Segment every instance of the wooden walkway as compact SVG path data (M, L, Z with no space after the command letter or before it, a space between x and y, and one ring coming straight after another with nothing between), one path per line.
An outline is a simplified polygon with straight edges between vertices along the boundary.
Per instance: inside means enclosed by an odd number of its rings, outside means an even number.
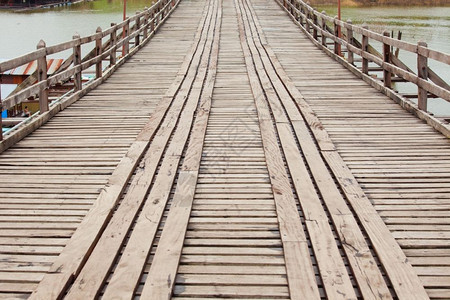
M312 45L273 0L184 0L152 40L104 83L20 142L0 155L0 299L206 299L217 298L250 299L450 299L450 164L448 139L360 80Z

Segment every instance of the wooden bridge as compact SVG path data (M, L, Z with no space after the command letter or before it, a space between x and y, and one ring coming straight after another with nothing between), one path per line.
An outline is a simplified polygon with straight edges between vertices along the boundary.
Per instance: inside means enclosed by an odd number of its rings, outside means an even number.
M185 0L178 2L162 0L147 10L96 34L51 47L41 43L37 51L0 64L0 73L38 59L38 69L32 82L21 91L3 100L3 111L39 93L41 112L26 120L2 140L0 160L0 299L211 299L450 299L450 151L448 126L426 112L426 100L433 95L449 101L449 89L427 65L427 59L450 65L450 55L396 40L320 14L301 1L247 0ZM394 79L408 80L418 86L419 107L390 88ZM61 71L47 78L46 56L69 49L74 50ZM418 54L417 75L392 55L391 46ZM55 84L72 86L74 90L58 100L48 96ZM83 84L81 73L95 65L96 79ZM94 43L92 54L81 60L81 44ZM373 78L374 63L381 67L382 81ZM381 56L368 45L378 42L384 44Z

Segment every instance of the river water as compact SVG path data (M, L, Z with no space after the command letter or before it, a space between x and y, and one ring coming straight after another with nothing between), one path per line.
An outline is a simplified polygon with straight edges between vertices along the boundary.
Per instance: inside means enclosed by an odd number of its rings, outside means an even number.
M0 11L0 59L9 59L33 51L41 38L49 45L51 45L70 40L75 33L85 36L94 33L98 26L104 29L110 26L110 22L120 22L122 18L123 1L117 0L97 0L49 9L44 9L18 13L7 11ZM445 52L450 54L450 6L444 7L417 6L409 7L375 6L371 7L344 7L341 12L344 20L351 19L354 24L368 23L370 29L380 32L386 30L403 31L402 39L416 44L419 40L427 42L430 48ZM151 6L152 0L127 0L127 7L128 15L134 14L138 10ZM430 105L431 111L436 114L450 116L450 106L441 101L431 100ZM450 72L449 67L436 63L431 63L431 67L448 82L450 82ZM400 53L400 58L407 61L409 66L414 70L416 57L405 53ZM327 14L332 16L336 15L336 6L318 6L318 10L325 10ZM406 85L397 87L400 91L411 88ZM3 98L6 93L2 92Z
M429 48L450 54L450 6L441 7L423 6L372 6L370 7L343 7L341 12L343 20L352 20L353 24L360 25L366 23L371 30L381 33L385 30L393 32L396 38L398 31L402 31L402 40L415 44L419 41L423 41L427 43ZM450 116L450 103L440 99L429 99L428 109L437 116ZM429 65L436 73L448 83L450 83L450 66L430 60ZM417 56L413 54L400 51L399 58L403 61L413 70L417 70ZM411 93L415 93L417 89L413 84L398 83L393 86L401 92ZM325 6L323 5L314 7L320 11L325 11L328 15L333 16L337 15L337 10L336 6ZM381 53L381 45L374 44L374 45Z

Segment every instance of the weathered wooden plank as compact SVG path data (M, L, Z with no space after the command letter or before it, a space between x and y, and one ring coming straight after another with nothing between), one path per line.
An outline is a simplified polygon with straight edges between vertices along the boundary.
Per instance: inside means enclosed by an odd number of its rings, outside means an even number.
M430 190L423 194L405 192L408 187L393 186L392 190L398 189L398 193L378 194L378 184L387 184L399 180L425 186L429 179L435 182L446 182L446 171L442 170L431 171L444 156L447 147L445 139L437 138L438 134L430 132L432 140L442 139L441 142L426 143L429 137L424 136L414 139L417 130L421 131L426 125L399 109L393 110L386 97L371 95L370 102L360 97L361 87L355 92L358 97L350 96L349 87L337 85L328 87L324 85L320 88L326 93L321 95L308 86L315 83L328 65L333 61L312 48L304 51L304 46L309 42L301 35L295 34L295 30L290 28L289 22L281 21L273 16L273 11L263 7L270 2L256 0L256 9L265 30L270 45L278 45L273 49L287 72L301 91L306 90L304 97L314 110L335 143L345 161L359 182L371 181L371 186L364 186L365 191L370 190L369 198L375 203L379 201L384 204L393 203L386 210L394 209L399 211L413 207L414 203L423 204L429 201L437 202L444 201L444 194L440 195ZM424 217L421 218L388 217L383 219L393 226L401 226L402 223L412 227L406 230L419 230L420 223L428 226L445 226L445 219ZM427 161L436 155L436 160L429 163L427 172L407 172L411 167L404 167L413 159ZM387 156L394 166L397 160L398 170L386 170L373 173L373 166L383 163ZM336 68L332 74L326 75L334 80L350 74ZM418 241L417 247L423 247L426 242L421 242L415 239L401 245L411 247ZM367 164L365 169L359 170L352 165L352 160L358 160L357 166ZM272 31L275 26L283 26L283 33ZM319 59L320 64L315 71L311 70ZM314 60L308 60L314 50ZM358 141L363 139L367 144ZM404 128L404 124L408 124L408 128ZM377 209L385 210L377 205ZM314 78L308 78L311 73ZM393 122L399 126L393 127ZM273 8L272 3L268 7ZM411 161L411 165L417 164Z
M167 278L175 278L177 271L184 240L183 235L186 231L195 194L198 175L208 120L211 107L211 100L216 76L219 47L219 40L221 28L222 10L221 1L218 1L217 14L215 22L214 36L208 68L208 74L205 82L198 113L191 132L190 141L179 176L175 193L169 214L165 224L168 228L176 229L172 231L163 231L147 278L142 293L142 297L155 298L160 298L171 294L176 281L170 280L171 284L168 284Z
M208 57L204 58L198 50L193 57L188 57L192 62L178 93L174 97L173 104L164 120L144 157L144 163L136 175L127 194L111 220L93 252L66 297L71 298L77 298L81 295L88 297L94 297L100 292L101 286L108 274L115 257L120 249L127 232L142 206L142 210L128 245L143 245L143 240L139 234L143 225L149 225L141 219L145 218L147 222L151 219L150 224L151 230L145 227L143 232L146 236L157 230L160 218L168 198L173 181L175 177L178 164L191 127L192 117L198 102L198 94L193 96L188 94L193 84L195 89L196 70L203 65L203 61L208 61ZM144 246L144 251L139 251L140 261L136 255L127 255L130 248L126 246L123 258L131 257L133 260L132 265L136 267L131 270L127 262L128 282L132 284L137 281L147 256L145 251L149 251L150 247ZM152 182L160 160L166 147L167 153L162 160L158 175L148 197L147 194ZM199 49L207 46L205 34L198 36ZM113 255L106 257L104 256L105 251L111 251ZM133 285L130 290L122 290L123 293L135 291ZM183 120L178 125L178 129L174 132L178 119ZM198 77L202 78L206 72L205 67L202 75L199 71ZM211 19L211 15L205 16L206 23ZM148 243L152 244L153 238L147 238ZM173 136L172 142L168 145L172 132ZM182 109L186 101L186 108ZM131 248L131 252L138 248Z
M296 88L286 83L289 90L285 90L285 85L278 82L280 77L283 82L290 81L268 45L263 46L265 41L261 39L261 47L258 43L254 43L259 50L266 71L279 96L283 103L304 154L321 192L335 225L339 228L338 233L342 241L345 241L344 248L357 275L356 279L359 283L363 294L367 297L377 298L381 295L390 299L390 294L379 271L355 219L351 217L351 213L336 187L306 127L296 107L288 102L290 95L294 95L303 102L303 107L314 120L309 122L316 124L321 128L321 124L306 104ZM291 135L291 141L285 137L290 135L291 130L287 124L277 123L278 130L285 153L289 168L293 177L302 206L310 219L318 221L319 219L327 220L321 206L319 199L309 199L315 192L311 181L309 190L305 188L305 179L308 183L309 174L305 167L298 163L303 160L297 151ZM255 24L252 30L262 36L262 31L256 19L254 19ZM314 207L310 203L318 203L319 207ZM327 136L326 132L315 136ZM364 252L368 255L358 255ZM327 231L319 230L322 234ZM250 11L252 5L248 4ZM355 243L351 247L349 243ZM280 105L276 103L272 105Z
M182 53L190 46L191 40L192 39L187 39L184 41L180 42L180 46L179 50L174 50L174 53L180 52ZM144 107L136 114L143 117L148 115L153 109L153 107ZM163 49L163 45L159 45L156 42L155 46L150 46L154 49L153 50L154 53L162 50ZM179 58L169 58L169 60L174 62L174 66L181 63L183 58L183 57ZM110 132L113 133L118 131L117 129L117 125L111 125L111 126L105 129L105 130ZM174 40L179 40L179 37L176 36L169 33L167 37L171 40L176 39ZM75 256L69 255L68 254L69 260L74 261L76 261ZM192 25L186 26L186 30L190 30L194 29ZM134 126L138 131L143 124L141 125L137 124L138 125ZM123 156L126 152L126 148L123 148L125 149L120 151L124 151L120 155ZM96 229L94 227L90 228L91 227L87 226L88 230L92 230ZM160 87L164 88L169 85L167 84L163 85L160 85ZM176 75L176 71L169 71L174 75L170 76ZM57 286L52 282L51 281L50 285L55 286ZM125 159L127 160L131 160L132 156ZM138 132L134 132L133 134L135 137ZM87 107L83 109L89 109L89 106L85 106ZM147 72L146 74L152 74L151 72ZM78 236L82 239L86 237ZM104 174L109 177L110 172L109 174ZM76 131L77 127L78 126L74 126ZM128 148L128 144L124 146ZM51 275L57 276L59 275L55 274ZM70 122L70 119L67 119L68 122ZM83 148L80 148L81 151L83 151ZM120 113L121 109L117 111ZM143 72L142 75L146 75ZM113 120L113 117L109 119ZM127 126L123 127L127 129ZM117 97L115 98L121 98L119 97L121 96ZM94 125L95 121L94 123L90 125ZM154 84L150 84L151 86ZM104 103L108 103L110 102L106 102ZM94 173L94 171L91 172ZM98 171L97 174L99 174ZM159 48L160 50L157 49ZM127 98L130 99L132 98ZM151 100L154 101L156 100ZM109 104L104 104L107 105ZM100 119L102 118L97 118Z
M314 299L319 298L319 294L317 286L315 282L315 277L307 249L305 233L301 229L302 227L288 178L280 150L276 142L277 141L270 114L270 109L267 105L264 98L264 93L258 79L258 77L247 41L242 13L240 13L239 2L235 0L235 6L237 11L241 46L243 50L248 74L256 106L258 111L258 115L264 147L268 170L270 175L277 211L279 224L285 256L290 296L294 299L304 299L302 298ZM272 114L280 114L280 111L276 111Z

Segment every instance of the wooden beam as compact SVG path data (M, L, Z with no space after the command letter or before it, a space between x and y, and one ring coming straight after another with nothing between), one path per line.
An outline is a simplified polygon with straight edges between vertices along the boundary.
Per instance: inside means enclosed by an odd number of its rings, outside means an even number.
M417 55L417 59L418 77L424 80L428 79L428 58L418 53ZM428 92L424 89L419 86L418 89L418 107L420 110L427 111L427 96ZM427 47L427 43L423 42L419 42L417 46Z

